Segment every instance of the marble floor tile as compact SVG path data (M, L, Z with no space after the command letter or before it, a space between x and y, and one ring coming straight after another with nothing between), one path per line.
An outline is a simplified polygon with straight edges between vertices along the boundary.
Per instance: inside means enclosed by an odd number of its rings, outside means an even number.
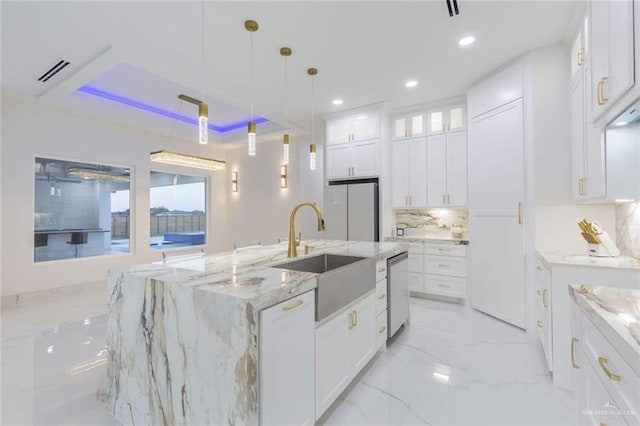
M399 334L386 351L379 353L320 420L319 424L334 425L499 425L575 425L573 396L553 387L541 350L535 339L520 330L463 306L428 300L411 298L411 324ZM4 300L2 312L1 409L0 425L36 424L41 425L114 425L118 424L106 411L104 401L106 385L106 286L102 283L61 292L47 292L14 301Z

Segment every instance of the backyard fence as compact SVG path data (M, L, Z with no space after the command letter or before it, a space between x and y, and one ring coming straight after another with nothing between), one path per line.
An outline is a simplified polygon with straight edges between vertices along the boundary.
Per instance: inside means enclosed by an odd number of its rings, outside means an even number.
M177 214L173 215L150 215L150 226L151 236L159 236L165 233L181 233L204 232L206 224L206 214ZM130 215L112 215L111 220L111 233L112 239L116 239L129 238L130 226Z

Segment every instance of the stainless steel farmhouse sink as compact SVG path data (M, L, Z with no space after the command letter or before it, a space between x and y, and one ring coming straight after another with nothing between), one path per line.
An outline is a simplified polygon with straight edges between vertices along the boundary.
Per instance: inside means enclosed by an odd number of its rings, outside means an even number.
M359 257L330 254L324 254L316 256L307 257L277 264L271 266L276 268L315 273L319 274L317 278L315 320L319 321L325 318L375 288L375 264L373 259Z

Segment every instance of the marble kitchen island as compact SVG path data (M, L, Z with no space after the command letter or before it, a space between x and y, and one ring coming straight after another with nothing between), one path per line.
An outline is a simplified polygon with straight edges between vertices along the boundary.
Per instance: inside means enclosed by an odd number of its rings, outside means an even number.
M274 268L269 266L286 260L286 244L268 246L210 255L200 255L151 264L111 270L108 277L109 305L108 336L109 357L108 376L108 410L120 421L126 424L258 424L260 420L259 401L259 320L261 311L305 293L312 295L317 283L317 274ZM400 243L379 243L324 240L307 240L311 255L326 253L365 257L381 261L407 250L407 245Z

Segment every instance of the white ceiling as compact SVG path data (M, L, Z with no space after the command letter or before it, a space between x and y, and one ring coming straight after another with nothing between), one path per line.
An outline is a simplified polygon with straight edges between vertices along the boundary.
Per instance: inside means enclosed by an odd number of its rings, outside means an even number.
M383 101L395 108L463 95L473 81L528 50L561 42L577 1L500 1L458 0L461 14L450 19L444 0L433 1L251 2L235 1L205 3L205 98L212 104L216 100L229 105L229 110L209 119L216 124L249 116L249 34L242 25L246 19L258 20L261 29L254 35L254 101L255 113L281 125L284 121L284 60L279 53L280 46L294 49L289 61L289 122L300 134L309 127L311 81L305 70L310 66L320 69L315 81L317 115ZM201 2L174 2L152 1L130 2L55 2L2 1L2 89L5 93L53 104L57 107L123 124L166 133L170 119L142 111L134 112L129 107L75 92L82 85L98 81L108 85L110 91L145 102L156 103L177 111L176 89L200 98L202 66ZM69 60L72 64L46 84L35 80L60 59ZM137 71L125 79L109 79L107 72L120 65ZM171 127L176 137L191 137L194 128L179 124ZM459 47L457 41L468 33L476 36L476 43L466 48ZM404 87L407 79L418 79L419 85L411 90ZM330 102L337 97L345 100L339 108ZM182 105L181 113L189 114L191 105Z

